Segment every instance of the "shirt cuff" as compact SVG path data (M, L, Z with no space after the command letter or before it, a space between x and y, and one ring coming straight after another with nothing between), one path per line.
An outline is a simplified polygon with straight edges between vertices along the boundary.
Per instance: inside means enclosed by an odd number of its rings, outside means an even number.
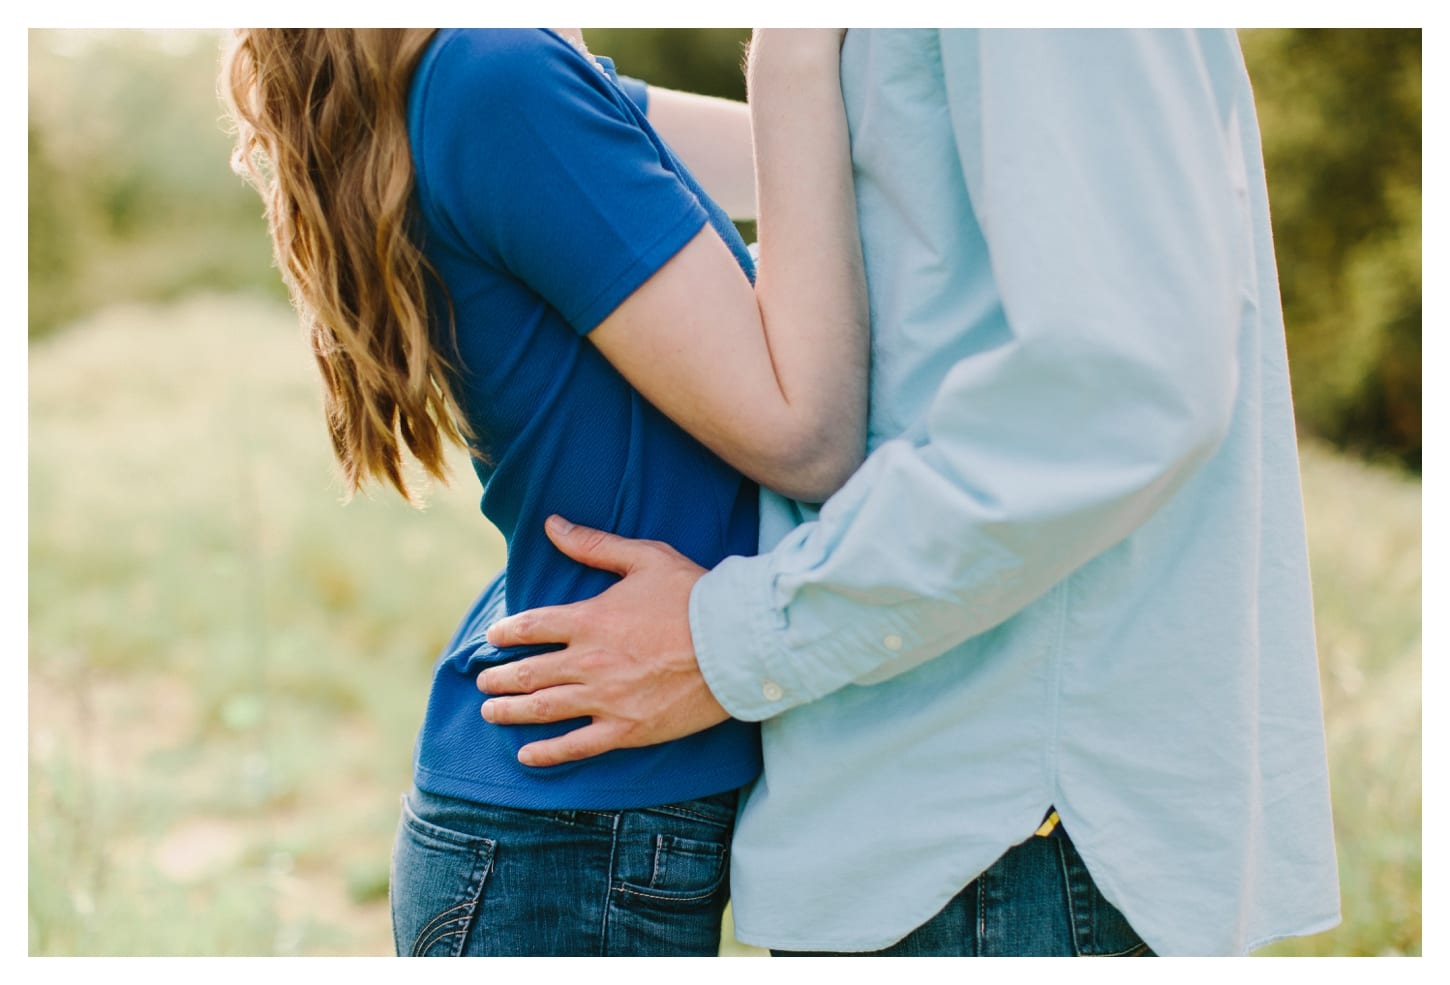
M701 673L714 696L734 718L758 722L811 699L804 687L793 677L787 652L782 646L781 620L771 601L771 576L768 556L742 557L729 557L699 579L691 592L688 611L695 651Z

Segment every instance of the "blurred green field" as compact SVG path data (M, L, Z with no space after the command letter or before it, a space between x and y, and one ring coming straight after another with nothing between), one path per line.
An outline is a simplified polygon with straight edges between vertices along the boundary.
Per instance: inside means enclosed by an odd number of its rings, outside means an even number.
M433 657L474 593L502 562L502 542L477 513L477 484L460 457L453 486L433 488L421 513L382 491L341 506L310 359L290 309L268 297L209 295L155 307L115 307L30 345L29 578L29 948L31 955L371 955L392 953L385 892L390 844ZM1344 926L1317 937L1275 945L1268 953L1419 954L1421 949L1420 485L1417 479L1363 465L1309 443L1304 462L1345 907ZM752 953L728 940L725 953Z

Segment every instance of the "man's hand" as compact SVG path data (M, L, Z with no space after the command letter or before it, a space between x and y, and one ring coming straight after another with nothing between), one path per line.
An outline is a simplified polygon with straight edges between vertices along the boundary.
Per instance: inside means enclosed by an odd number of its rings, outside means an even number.
M498 647L561 642L566 648L487 669L476 680L480 690L492 696L481 706L484 719L495 724L546 723L584 716L592 718L591 724L557 737L523 746L518 758L525 765L543 767L588 758L613 749L650 745L693 734L730 717L710 692L698 668L688 621L689 592L706 571L661 542L632 540L590 528L572 525L555 515L545 524L547 534L561 552L582 563L622 575L622 580L591 600L519 613L496 622L487 632L488 641Z

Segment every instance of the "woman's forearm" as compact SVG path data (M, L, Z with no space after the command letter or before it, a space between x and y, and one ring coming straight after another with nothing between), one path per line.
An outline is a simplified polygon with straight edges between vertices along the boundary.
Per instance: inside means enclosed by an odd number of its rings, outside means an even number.
M851 168L849 140L839 80L839 33L831 31L762 30L752 40L748 69L749 97L754 134L759 218L760 265L755 291L772 361L786 402L794 407L810 407L797 439L816 452L813 458L828 475L824 485L833 491L849 476L864 457L869 318Z
M754 288L715 229L705 228L599 324L589 335L599 349L652 403L732 465L763 484L798 499L820 503L842 485L864 458L868 317L846 129L839 79L839 33L818 31L758 32L750 68L760 219L760 271Z

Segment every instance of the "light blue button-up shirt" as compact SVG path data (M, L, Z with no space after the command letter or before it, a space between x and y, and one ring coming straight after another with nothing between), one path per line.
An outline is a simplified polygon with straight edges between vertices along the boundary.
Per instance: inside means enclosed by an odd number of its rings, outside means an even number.
M712 691L735 717L764 720L765 773L742 808L731 874L737 936L749 943L791 949L867 950L889 945L926 920L1056 807L1101 890L1159 954L1240 954L1282 936L1321 931L1339 922L1339 903L1295 436L1259 135L1248 81L1234 32L850 31L841 64L873 323L869 459L819 513L767 496L761 557L729 559L697 583L689 612L700 664Z

